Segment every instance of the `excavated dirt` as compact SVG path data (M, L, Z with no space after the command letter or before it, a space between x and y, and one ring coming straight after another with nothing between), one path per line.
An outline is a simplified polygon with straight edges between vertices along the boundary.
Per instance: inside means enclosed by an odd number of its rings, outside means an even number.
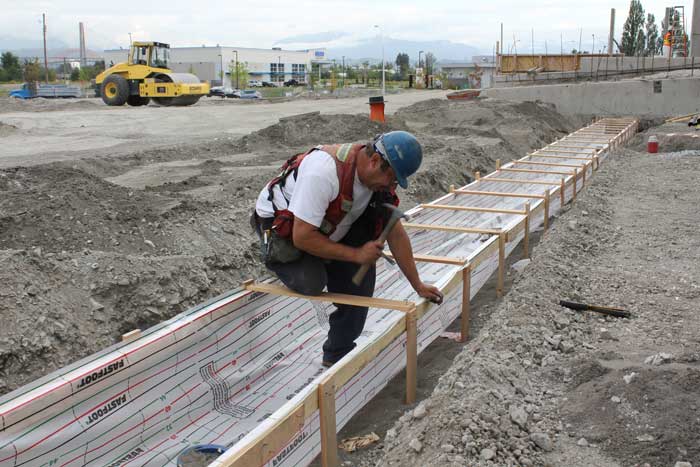
M607 161L572 208L567 208L533 251L532 261L519 275L480 331L455 358L453 364L440 379L433 393L407 413L390 429L381 433L383 444L354 458L352 465L411 466L685 466L700 464L700 325L700 241L697 233L700 163L700 151L692 150L654 155L623 148ZM663 135L661 150L695 149L694 131L677 124L651 129L635 138L630 147L642 148L650 134ZM575 312L557 305L561 299L628 309L632 319L613 318L590 312Z
M143 149L123 157L97 157L68 162L0 170L0 281L0 312L5 319L0 335L0 392L6 392L118 341L122 334L136 328L144 329L238 285L244 279L265 274L256 256L255 240L248 224L248 214L259 191L289 156L318 144L366 140L388 129L407 129L415 132L425 146L425 161L402 200L405 206L432 199L446 191L449 185L470 181L472 171L492 169L497 158L510 159L568 133L579 124L557 114L551 107L537 104L525 105L486 100L466 103L433 100L403 109L382 125L369 121L366 116L308 114L282 119L279 123L239 139L222 138L195 145L184 144L164 149Z

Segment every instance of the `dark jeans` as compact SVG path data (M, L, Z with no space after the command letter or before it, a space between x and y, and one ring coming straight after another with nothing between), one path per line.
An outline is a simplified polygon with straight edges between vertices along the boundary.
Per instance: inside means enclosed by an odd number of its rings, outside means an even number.
M331 292L371 297L374 291L376 274L376 268L372 266L358 287L352 282L352 278L360 265L343 261L327 260L305 253L300 260L290 263L276 263L266 264L267 268L274 272L287 287L299 293L307 295L319 295L325 287ZM323 346L323 360L334 364L352 350L356 345L354 341L360 336L366 320L368 308L350 305L334 304L336 309L329 317L329 327L328 337ZM358 247L371 239L371 233L363 223L356 222L340 243Z

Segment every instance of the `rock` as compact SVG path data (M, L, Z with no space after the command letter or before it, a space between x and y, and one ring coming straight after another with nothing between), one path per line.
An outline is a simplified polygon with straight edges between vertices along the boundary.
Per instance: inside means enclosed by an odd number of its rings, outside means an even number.
M559 348L562 352L566 354L571 353L573 352L575 347L573 343L573 342L567 340L560 342Z
M586 211L586 210L582 210L581 212L583 216L586 216L590 214Z
M520 457L519 460L520 464L525 467L528 467L532 465L532 461L529 458L525 457Z
M674 466L675 467L693 467L691 462L678 461Z
M541 449L547 452L551 452L553 449L553 443L550 438L546 433L537 432L530 435L530 439Z
M455 448L453 445L449 444L444 444L442 445L441 446L441 450L446 453L451 453L453 452Z
M512 264L511 267L516 273L522 273L525 268L530 264L531 260L529 259L522 259Z
M396 438L397 436L397 432L395 428L390 428L392 429L387 430L385 437L386 440L392 440Z
M642 442L651 442L655 440L655 436L649 434L646 434L636 437L636 440Z
M90 298L91 308L92 311L100 311L104 309L104 305L103 305L97 301L93 298Z
M513 405L510 409L510 416L511 420L519 426L519 427L524 429L526 427L528 418L528 414L524 408L520 406Z
M588 445L588 443L586 439L584 438L582 438L577 441L577 445L583 447L587 447Z
M668 362L674 357L668 353L659 353L654 355L647 357L644 362L645 364L657 366Z
M612 402L617 404L621 403L621 398L617 396L612 396L611 399Z
M154 243L151 241L147 239L144 239L144 243L152 248L156 248Z
M481 450L480 454L480 458L484 460L490 460L494 458L496 454L492 449L486 448Z
M425 417L427 413L427 408L426 410L425 404L421 403L413 410L412 414L413 418L417 419L421 419Z
M453 460L453 462L459 465L462 465L466 463L466 459L462 456L460 455L456 455Z
M568 222L568 226L571 230L575 230L577 227L577 222L576 220L572 220Z
M623 376L623 380L624 380L626 384L630 384L633 379L637 376L637 374L636 372L632 372L628 374Z
M423 447L421 442L418 439L414 438L409 442L409 447L411 447L416 453L420 453L421 452Z

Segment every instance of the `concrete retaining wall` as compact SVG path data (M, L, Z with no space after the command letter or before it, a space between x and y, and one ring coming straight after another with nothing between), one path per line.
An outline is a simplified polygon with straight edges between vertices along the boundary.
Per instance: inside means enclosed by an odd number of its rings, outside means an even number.
M588 114L603 115L630 115L650 117L662 117L682 115L700 111L700 77L655 80L633 79L614 82L590 82L573 84L542 85L484 89L480 95L518 102L527 101L539 101L554 104L559 112L565 115Z

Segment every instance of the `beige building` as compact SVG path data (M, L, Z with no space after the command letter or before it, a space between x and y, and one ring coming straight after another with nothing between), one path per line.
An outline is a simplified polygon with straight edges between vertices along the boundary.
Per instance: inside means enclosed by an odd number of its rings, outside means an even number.
M249 84L241 82L240 76L236 77L236 62L244 64L250 79L269 82L279 85L293 78L300 82L308 82L312 68L329 63L325 49L312 49L300 51L283 50L279 48L267 49L214 46L204 46L200 47L175 47L170 49L169 67L175 72L194 73L202 80L209 82L212 86L221 85L221 72L224 72L223 83L226 87L245 88ZM107 67L127 60L128 49L117 50L105 50L103 56Z

